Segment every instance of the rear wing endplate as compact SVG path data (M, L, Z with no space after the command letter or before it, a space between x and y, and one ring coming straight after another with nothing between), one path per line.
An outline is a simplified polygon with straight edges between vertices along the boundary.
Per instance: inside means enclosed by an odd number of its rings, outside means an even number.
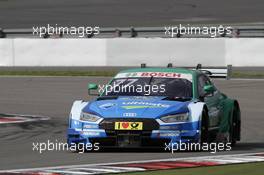
M228 65L225 67L219 67L215 68L217 67L212 68L208 67L202 68L202 65L200 64L198 64L195 69L193 68L190 69L194 70L198 70L208 75L209 77L214 78L224 78L228 80L231 79L232 69L232 65ZM172 63L168 63L167 67L172 69L173 65ZM141 66L141 68L145 68L147 67L146 63L142 63Z
M231 79L232 69L232 65L227 65L227 67L211 68L202 68L202 65L200 64L198 64L196 68L196 70L199 70L204 73L208 75L209 77L214 78L226 78L227 80Z

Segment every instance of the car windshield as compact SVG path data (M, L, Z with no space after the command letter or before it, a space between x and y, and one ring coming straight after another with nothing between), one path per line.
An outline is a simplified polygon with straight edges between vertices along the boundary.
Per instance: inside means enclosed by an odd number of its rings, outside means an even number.
M192 82L189 80L182 78L178 78L144 77L137 77L129 78L131 77L127 78L116 78L112 80L110 84L106 87L104 92L101 96L163 96L170 97L187 98L191 98L192 96Z

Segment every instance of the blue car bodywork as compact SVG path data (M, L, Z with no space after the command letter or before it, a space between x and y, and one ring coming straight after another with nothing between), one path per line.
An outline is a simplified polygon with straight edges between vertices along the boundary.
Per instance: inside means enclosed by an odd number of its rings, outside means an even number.
M82 121L70 118L70 126L68 130L68 143L77 142L82 142L87 143L95 140L100 141L100 138L108 138L108 134L104 127L108 127L110 130L114 130L114 121L134 122L139 122L143 121L143 126L146 124L144 131L144 137L142 137L142 133L140 133L142 139L149 139L154 141L157 140L171 142L177 142L181 140L182 142L189 141L198 141L199 137L199 121L195 121L171 123L165 123L160 120L160 117L169 115L170 114L175 114L190 113L188 107L191 101L185 102L163 100L165 97L136 97L125 96L110 100L96 100L84 105L82 112L93 113L103 118L103 121L97 122L98 123ZM87 102L80 101L75 103L80 105Z

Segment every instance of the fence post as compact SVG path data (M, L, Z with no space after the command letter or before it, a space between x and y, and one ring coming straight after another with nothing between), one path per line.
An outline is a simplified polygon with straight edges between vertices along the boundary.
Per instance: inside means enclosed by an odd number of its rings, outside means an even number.
M0 28L0 38L5 38L6 37L6 33L4 32L2 28Z
M141 68L146 68L146 63L142 63L141 66Z
M227 74L226 79L229 80L231 79L232 73L232 65L227 65Z

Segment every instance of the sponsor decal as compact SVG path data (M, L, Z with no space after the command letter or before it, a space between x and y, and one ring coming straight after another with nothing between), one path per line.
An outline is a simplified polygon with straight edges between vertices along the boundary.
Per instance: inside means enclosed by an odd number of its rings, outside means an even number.
M167 104L157 103L143 102L124 102L121 104L126 105L137 105L151 107L160 107L167 108L171 106Z
M122 106L122 108L129 109L136 109L149 108L162 108L158 106Z
M130 73L120 73L115 76L115 78L120 78L137 77L149 77L166 78L181 78L186 79L190 81L192 81L192 75L190 74L183 73L167 72L134 72Z
M143 123L141 122L115 122L115 130L142 130L143 128Z
M141 75L139 76L144 77L158 77L173 78L181 78L182 74L169 72L143 72L139 74Z
M97 129L98 127L98 125L86 124L84 124L83 127L85 129Z
M88 136L100 136L100 132L94 131L81 131L82 134Z
M135 73L125 73L126 77L137 77L137 72L133 72Z
M159 98L160 97L150 96L132 96L130 97L120 97L121 100L132 100L130 99L135 100L147 100L155 98Z
M115 103L106 103L104 104L99 106L100 108L105 109L110 108L116 105Z

